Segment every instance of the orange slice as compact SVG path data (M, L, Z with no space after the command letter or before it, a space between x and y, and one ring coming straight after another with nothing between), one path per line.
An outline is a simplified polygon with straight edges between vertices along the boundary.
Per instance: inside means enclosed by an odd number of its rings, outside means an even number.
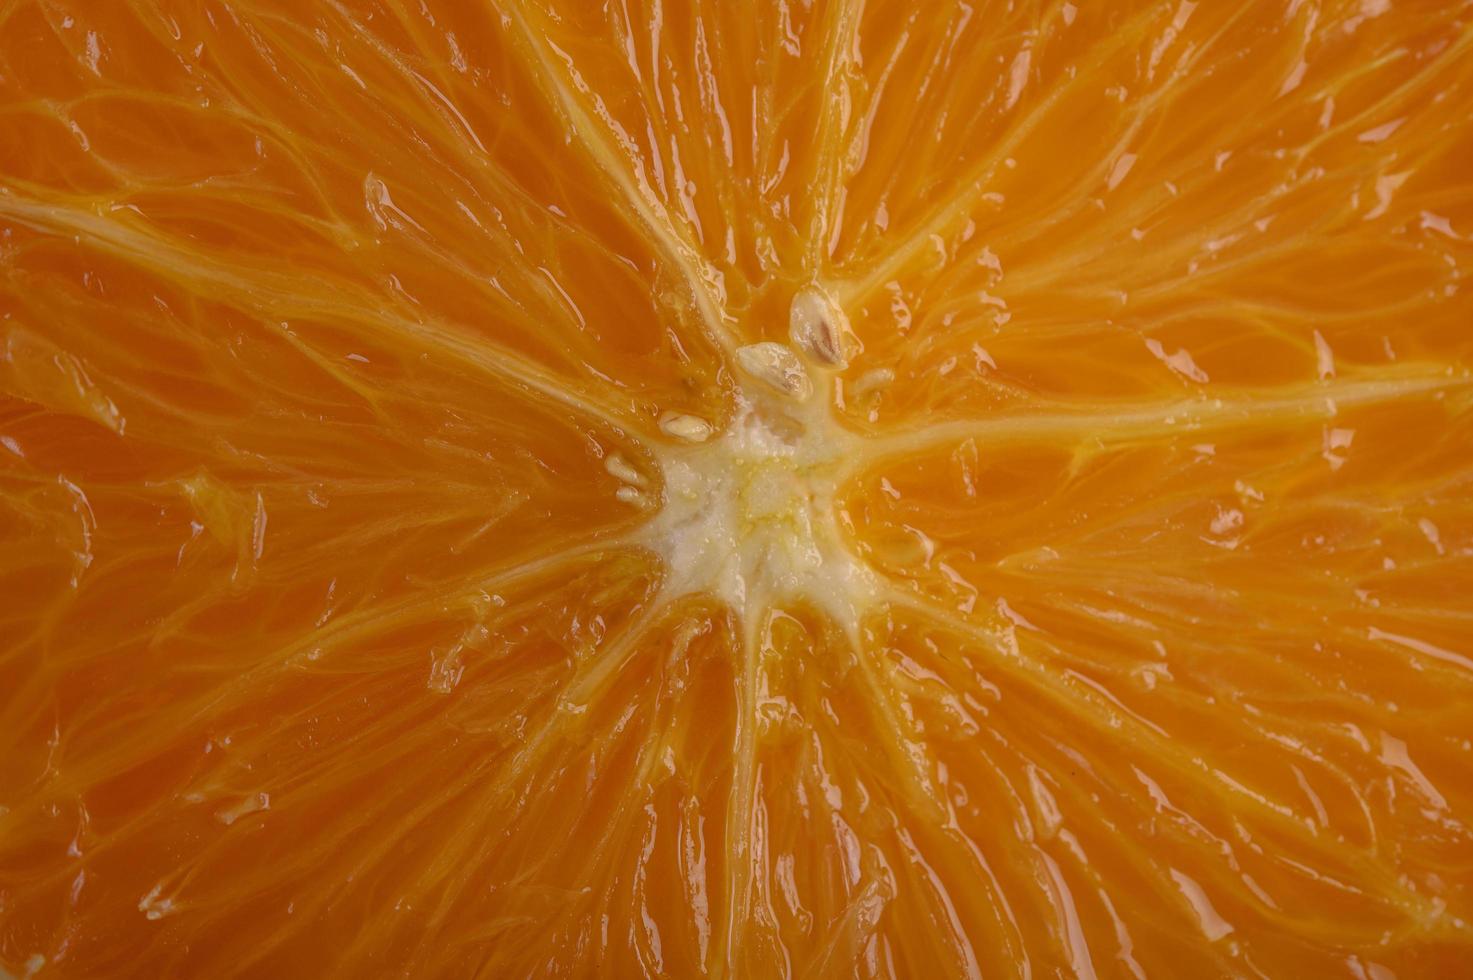
M17 977L477 977L1460 976L1473 954L1473 331L1473 20L1461 0L1250 3L577 2L14 0L0 5L0 976Z

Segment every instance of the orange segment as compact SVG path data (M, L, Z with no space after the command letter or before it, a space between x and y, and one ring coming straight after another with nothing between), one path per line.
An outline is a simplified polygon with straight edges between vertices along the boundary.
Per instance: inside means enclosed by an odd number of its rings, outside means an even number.
M16 0L0 8L0 587L0 977L1247 976L1456 977L1473 952L1473 722L1473 509L1473 310L1464 280L1473 254L1473 29L1460 2L902 4L881 0L788 3L343 0L329 3Z

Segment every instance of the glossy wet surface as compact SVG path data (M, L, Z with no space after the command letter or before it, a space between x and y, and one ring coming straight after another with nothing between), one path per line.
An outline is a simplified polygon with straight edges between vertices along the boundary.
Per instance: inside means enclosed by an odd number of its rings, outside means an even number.
M1473 255L1473 22L1459 3L1037 4L768 3L130 2L91 4L0 3L0 850L0 963L12 977L1005 976L1453 976L1473 953L1473 720L1473 307L1465 280Z

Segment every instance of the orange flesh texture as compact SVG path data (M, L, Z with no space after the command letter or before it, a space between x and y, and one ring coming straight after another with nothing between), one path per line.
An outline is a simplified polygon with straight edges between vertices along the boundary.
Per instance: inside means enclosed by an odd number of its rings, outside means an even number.
M1473 13L1466 3L789 3L303 2L11 2L0 10L0 962L11 977L1016 976L1458 976L1473 956L1473 292ZM784 557L757 556L745 597L669 573L680 548L649 532L678 459L725 474L724 436L751 405L768 421L790 411L735 364L738 347L787 340L791 297L812 282L837 300L863 347L793 425L844 456L774 486L835 485L826 519L860 577L839 603L812 583L784 591ZM660 428L669 412L710 421L719 435L694 448ZM797 525L781 508L745 519L735 547ZM645 480L642 504L619 498L614 453Z

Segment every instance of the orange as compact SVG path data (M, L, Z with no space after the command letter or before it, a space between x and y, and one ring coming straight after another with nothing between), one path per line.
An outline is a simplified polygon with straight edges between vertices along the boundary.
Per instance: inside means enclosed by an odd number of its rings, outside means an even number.
M1461 0L1106 3L313 0L10 0L0 11L0 961L8 977L468 977L1462 976L1473 959L1473 292L1473 11Z

